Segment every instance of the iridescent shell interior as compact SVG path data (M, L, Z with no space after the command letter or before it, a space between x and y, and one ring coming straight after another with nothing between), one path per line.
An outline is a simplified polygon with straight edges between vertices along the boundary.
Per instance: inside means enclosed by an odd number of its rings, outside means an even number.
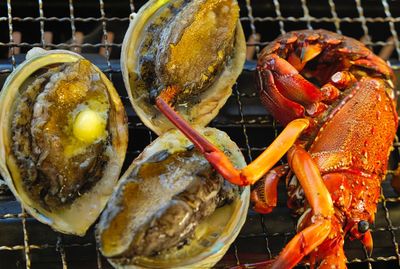
M1 131L1 149L0 153L1 173L16 196L30 213L41 221L62 232L82 235L95 220L103 208L119 175L127 145L127 130L124 109L118 95L110 82L94 65L76 54L63 51L44 52L36 50L36 54L32 52L28 53L28 59L11 74L4 86L0 99ZM77 218L84 211L86 216Z
M132 19L123 43L121 58L121 69L129 96L134 109L145 125L158 134L173 128L172 124L153 106L154 98L160 94L169 86L173 86L180 90L173 99L173 104L176 110L188 120L192 125L205 126L213 119L231 94L231 89L244 66L246 45L242 28L239 19L239 8L236 1L226 0L200 0L192 1L176 0L166 1L154 0L149 2L136 14L131 15Z

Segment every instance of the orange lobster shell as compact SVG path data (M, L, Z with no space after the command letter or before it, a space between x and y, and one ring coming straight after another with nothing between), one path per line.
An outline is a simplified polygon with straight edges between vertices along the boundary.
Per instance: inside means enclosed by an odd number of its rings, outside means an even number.
M298 233L285 247L275 260L257 264L238 266L242 268L252 267L292 268L307 256L313 268L346 268L346 260L343 249L345 235L361 240L368 250L372 251L373 240L368 226L373 222L380 193L380 184L386 173L388 158L398 123L396 110L395 79L390 67L361 43L353 39L324 30L305 30L288 33L278 38L261 52L258 61L256 79L261 101L271 113L285 128L272 144L251 163L243 169L236 169L225 155L196 131L174 111L162 95L156 98L156 105L165 116L190 139L212 165L226 180L239 185L251 185L257 182L251 196L256 211L268 214L277 204L277 182L286 175L286 180L289 197L288 206L301 216L298 223ZM286 152L288 164L274 167Z
M261 99L274 116L284 124L298 118L308 118L311 123L310 127L296 143L307 151L316 165L329 192L334 206L334 213L328 216L331 220L332 229L316 250L297 254L302 257L309 254L312 264L324 268L345 268L346 259L343 252L344 237L348 232L351 238L360 239L366 246L372 252L372 234L364 226L374 222L374 218L380 193L380 185L385 176L388 160L398 123L393 72L387 64L356 40L323 30L306 30L286 34L264 49L259 58L258 65L258 83ZM297 214L303 214L298 223L298 230L301 231L312 224L315 217L315 211L305 199L304 190L296 176L289 173L287 184L289 197L288 204ZM253 194L253 198L260 203L265 194L259 195L267 188L263 180ZM321 87L316 90L314 84L310 86L305 78L310 78ZM272 74L275 86L271 87L267 77ZM287 247L281 255L297 252ZM284 107L280 105L293 102L293 107ZM296 264L283 264L288 268ZM278 269L279 257L274 266ZM297 113L284 113L289 110Z

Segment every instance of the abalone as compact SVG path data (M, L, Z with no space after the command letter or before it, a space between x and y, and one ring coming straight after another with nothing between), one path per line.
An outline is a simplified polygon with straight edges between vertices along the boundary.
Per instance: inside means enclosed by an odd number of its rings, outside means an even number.
M131 165L122 177L106 208L102 214L96 230L98 243L102 253L116 268L177 268L181 267L200 268L210 267L217 262L227 250L237 235L245 220L249 203L249 188L242 188L225 181L211 166L208 162L180 132L173 130L165 133L148 146ZM243 156L236 144L223 132L213 128L202 128L197 129L230 156L231 161L238 167L243 167L245 163Z
M119 176L126 151L128 136L125 111L113 85L101 71L87 60L77 54L67 51L45 51L36 49L29 52L26 61L10 74L1 92L0 101L0 172L14 194L28 212L40 221L61 232L82 235L97 218L107 201Z
M215 117L232 92L232 88L244 65L246 45L242 28L239 19L239 6L235 0L172 0L168 1L152 0L142 7L137 14L132 14L130 24L124 39L121 56L121 69L127 91L134 109L144 124L159 135L174 127L153 105L154 98L163 93L167 87L172 87L177 90L171 100L176 110L193 125L205 126Z

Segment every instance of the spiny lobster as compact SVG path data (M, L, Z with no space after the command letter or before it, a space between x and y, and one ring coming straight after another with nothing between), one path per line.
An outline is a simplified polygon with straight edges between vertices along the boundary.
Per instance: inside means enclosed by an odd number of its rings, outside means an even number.
M277 121L286 127L270 146L256 159L246 167L240 170L234 168L225 155L187 124L160 95L156 100L156 105L196 146L219 173L232 183L240 185L255 184L252 195L255 211L268 214L277 204L277 182L286 175L286 180L289 197L288 206L301 215L298 222L298 234L290 241L273 262L262 262L251 267L291 268L307 256L313 267L324 268L346 268L346 260L343 249L345 235L361 240L367 250L372 251L373 240L368 226L373 223L380 192L380 185L386 173L388 158L398 124L396 109L395 78L389 66L357 40L324 30L304 30L285 34L266 47L259 55L256 78L261 101ZM274 167L286 152L288 164Z

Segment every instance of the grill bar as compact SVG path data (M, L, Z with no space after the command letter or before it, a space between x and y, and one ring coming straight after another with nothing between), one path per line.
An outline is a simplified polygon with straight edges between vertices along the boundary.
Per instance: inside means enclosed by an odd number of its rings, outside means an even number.
M280 4L278 0L274 0L273 2L275 7L275 11L277 18L282 17L281 13ZM284 20L279 20L278 18L279 23L279 27L281 35L286 33L284 26ZM258 17L254 18L255 21L262 21L262 18L256 18ZM271 21L276 21L274 20L273 20Z
M69 0L69 5L70 17L71 23L70 21L71 26L72 38L72 44L77 44L76 33L75 20L74 9L73 0ZM75 47L72 49L76 52L78 52L78 48L76 47Z
M131 13L135 12L135 7L134 0L130 0L129 6L130 6Z
M390 31L393 38L395 47L398 55L397 59L400 60L400 45L397 32L396 33L395 25L393 21L389 21ZM382 0L382 4L384 8L385 14L388 18L393 18L389 8L389 4L388 4L387 0Z
M96 243L96 255L97 265L98 269L102 269L103 268L101 258L101 254L99 250L99 247Z
M24 244L24 248L26 267L27 269L31 268L30 251L29 241L29 237L26 226L26 216L24 208L23 209L21 205L22 214L23 212L22 222L23 232Z
M361 0L355 0L357 8L357 10L360 20L364 34L363 38L366 43L370 43L372 39L371 38L370 33L369 35L369 30L367 26L366 19L364 15L364 10L361 4Z
M336 16L328 17L315 17L311 15L299 17L286 17L281 15L280 8L279 0L273 0L277 7L275 11L276 11L277 16L273 17L269 16L263 17L258 17L258 16L251 18L251 16L241 17L240 20L245 21L254 20L254 22L261 22L270 21L274 22L278 21L287 22L306 22L314 23L323 22L338 23L342 22L355 23L365 22L366 23L375 23L379 22L384 23L396 23L400 22L400 17L363 17L365 18L338 17L336 12ZM13 17L10 19L14 22L38 22L42 21L47 22L72 22L70 21L79 22L100 22L104 20L108 22L125 22L130 21L128 17L78 17L73 18L69 17L48 17L41 16L37 17ZM6 17L0 17L0 22L8 22L10 18ZM332 10L334 7L332 5Z
M102 18L102 17L97 18L95 17L71 17L73 16L65 17L48 17L40 16L38 17L12 17L12 21L17 22L42 22L40 21L47 22L100 22L106 20L111 22L116 21L124 22L129 21L129 18L113 17ZM0 17L0 22L5 21L7 22L9 19L6 17ZM70 1L71 4L74 1Z
M10 43L12 43L14 42L13 35L13 28L12 17L12 13L11 0L7 0L8 21L9 33L9 37ZM11 62L14 70L16 63L14 53L14 47L12 46L8 49L10 50L11 58Z
M44 20L42 20L38 23L40 23L40 29L41 43L43 48L46 48L46 44L44 28ZM38 0L39 13L40 17L44 17L43 10L43 4L42 0Z
M389 211L386 204L387 202L384 195L383 191L381 191L382 201L382 206L384 209L385 214L385 218L387 222L388 226L388 230L390 231L392 242L393 243L397 258L398 265L400 268L400 257L399 248L398 244L396 240L396 236L393 229L392 220L391 220Z
M340 29L340 21L336 11L336 6L333 0L329 0L328 2L330 7L331 15L332 13L332 18L334 19L334 23L335 27L337 33L342 34L341 30Z
M247 132L246 126L244 123L244 119L241 99L237 85L234 86L234 90L236 93L236 100L240 116L240 124L242 129L242 133L244 137L245 141L245 150L243 151L247 152L247 155L248 161L252 162L252 154L251 147L249 144L249 140ZM235 241L234 245L235 249L235 252L236 264L240 264L241 262L239 258L239 256L237 252L237 245ZM249 14L251 14L251 9L252 8L248 9Z
M254 39L253 43L256 43L257 37L257 33L256 28L254 23L255 21L253 15L253 10L251 4L251 0L246 0L246 6L248 18L250 22L251 33L251 37ZM259 50L260 50L259 46L256 46L256 54L258 55Z
M306 3L306 0L301 0L301 4L304 15L304 17L310 17L310 13ZM308 19L307 22L307 29L312 29L311 23Z
M105 50L104 54L107 61L107 63L108 69L112 70L111 64L110 61L110 53L109 40L108 42L109 35L107 31L107 23L105 19L103 18L107 17L105 15L104 6L104 2L103 0L99 0L100 9L102 21L103 40L104 44L104 50ZM103 54L101 51L100 54ZM109 77L110 79L111 81L111 77Z

